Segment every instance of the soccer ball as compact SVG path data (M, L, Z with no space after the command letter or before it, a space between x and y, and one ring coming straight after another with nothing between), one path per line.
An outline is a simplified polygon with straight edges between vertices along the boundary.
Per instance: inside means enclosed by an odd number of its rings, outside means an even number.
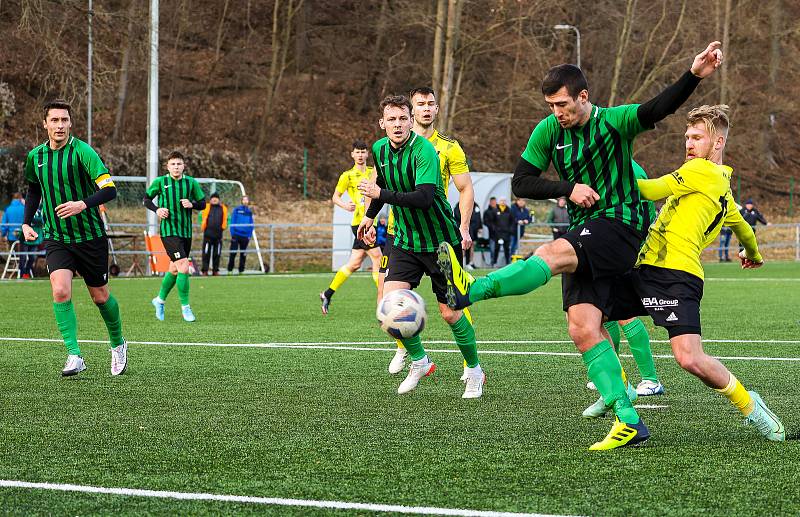
M411 338L420 334L424 328L427 316L424 300L415 292L405 289L399 289L386 294L379 303L376 314L382 329L395 339Z

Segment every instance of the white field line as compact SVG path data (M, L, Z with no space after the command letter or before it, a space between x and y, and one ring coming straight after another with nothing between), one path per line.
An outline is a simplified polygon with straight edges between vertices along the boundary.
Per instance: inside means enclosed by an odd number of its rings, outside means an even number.
M123 488L115 488L67 484L39 483L11 480L0 480L0 487L9 488L18 488L126 496L201 501L213 501L294 507L299 507L377 512L386 512L406 514L456 516L497 517L567 517L565 516L548 516L544 514L504 512L463 509L428 507L416 507L387 504L358 503L338 501L314 500L230 495Z
M666 405L644 404L636 404L633 408L640 409L664 409L669 407L670 406Z
M139 345L215 347L228 348L301 349L382 352L395 351L395 347L386 347L387 343L382 341L346 342L283 342L261 343L215 343L193 342L128 341L128 344ZM480 353L484 355L555 356L581 356L579 352L520 351L498 350L486 350L481 349ZM713 356L721 360L800 362L800 357L725 356ZM566 344L572 341L527 341L523 340L511 341L477 341L478 345L487 344ZM706 340L706 342L729 343L765 343L798 344L800 341L787 340L783 341L775 340ZM16 342L61 343L59 339L40 338L0 337L0 341ZM427 349L433 353L460 353L459 349ZM96 344L107 344L109 341L93 340L78 340L79 343ZM666 359L673 359L673 355L665 354L654 354L653 358ZM455 345L453 341L426 341L427 344L448 344ZM384 345L384 347L364 346L365 345ZM628 354L620 354L624 357L633 357ZM653 340L660 343L667 342L662 340Z

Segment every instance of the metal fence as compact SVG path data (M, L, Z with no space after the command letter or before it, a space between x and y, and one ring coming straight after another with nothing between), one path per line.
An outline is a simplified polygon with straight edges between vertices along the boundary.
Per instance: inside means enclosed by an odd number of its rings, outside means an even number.
M262 259L267 272L290 271L330 271L331 254L336 251L348 251L350 248L334 249L332 245L334 225L328 224L254 224L255 231L261 245L259 250L252 245L244 252L250 257ZM145 224L117 223L109 225L109 232L114 249L114 262L118 264L122 274L134 275L146 270L148 253L144 246ZM760 250L767 260L800 260L800 223L784 223L756 227ZM552 225L543 223L533 223L526 226L523 234L518 240L517 255L527 255L540 246L552 240ZM202 233L196 225L193 246L193 260L198 263L202 241ZM720 247L718 238L716 243L704 250L702 260L707 261L717 260ZM730 243L730 255L735 259L739 249L735 234ZM9 259L9 252L3 249L0 253L0 271ZM226 232L221 264L225 264L229 251ZM248 260L251 273L259 272L259 260ZM16 252L17 257L32 254L43 256L42 251ZM492 252L484 247L477 251L483 253Z

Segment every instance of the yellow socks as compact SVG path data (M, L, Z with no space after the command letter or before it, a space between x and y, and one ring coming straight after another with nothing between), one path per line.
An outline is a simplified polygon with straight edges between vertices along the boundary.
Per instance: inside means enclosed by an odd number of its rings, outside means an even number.
M730 379L727 386L723 388L714 390L724 395L745 417L751 414L754 408L754 402L748 392L735 376L731 372Z
M379 285L379 273L375 271L372 272L372 277L374 282L377 288Z
M353 272L345 265L340 268L335 275L334 278L329 287L332 291L336 291L349 277Z
M398 348L400 349L404 349L405 347L401 340L397 339L396 338L396 343Z

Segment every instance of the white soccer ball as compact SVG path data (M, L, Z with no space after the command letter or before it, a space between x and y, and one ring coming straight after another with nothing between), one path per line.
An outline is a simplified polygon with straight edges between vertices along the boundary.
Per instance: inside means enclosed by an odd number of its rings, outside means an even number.
M411 338L420 334L424 328L427 316L424 300L416 292L406 289L399 289L386 294L379 303L376 314L382 329L395 339Z

